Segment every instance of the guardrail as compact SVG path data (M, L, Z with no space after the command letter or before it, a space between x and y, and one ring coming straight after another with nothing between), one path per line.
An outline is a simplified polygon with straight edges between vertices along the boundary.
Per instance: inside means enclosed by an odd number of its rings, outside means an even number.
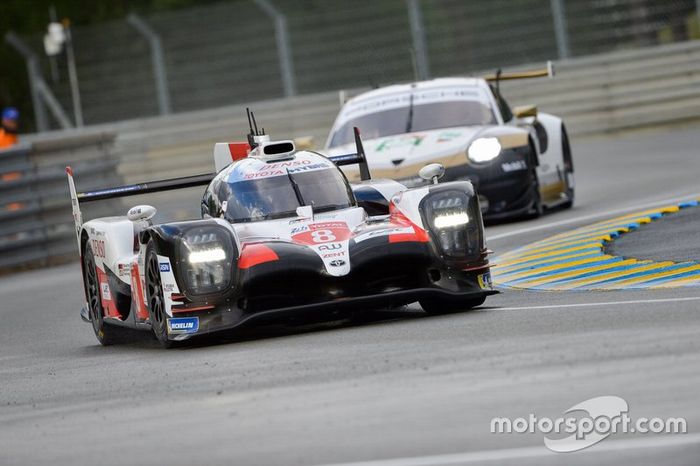
M82 189L118 184L120 180L115 171L118 160L111 155L115 134L98 132L93 134L49 136L5 150L0 151L0 272L22 267L39 266L60 262L71 257L76 257L76 244L65 171L66 164L71 164Z

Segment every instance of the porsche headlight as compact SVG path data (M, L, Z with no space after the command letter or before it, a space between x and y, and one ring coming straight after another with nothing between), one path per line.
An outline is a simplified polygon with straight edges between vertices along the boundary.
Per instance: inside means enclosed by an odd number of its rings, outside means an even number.
M183 279L186 287L191 294L201 294L222 292L230 283L232 273L233 249L230 234L223 228L209 226L190 229L182 237L180 243L180 254Z
M478 218L470 208L470 198L462 191L446 191L433 193L426 198L421 206L437 247L443 255L454 258L463 258L471 255L477 251L479 241L477 224Z
M488 162L496 158L501 153L501 145L498 139L494 137L484 137L474 140L469 147L467 153L470 160L476 163L483 163Z

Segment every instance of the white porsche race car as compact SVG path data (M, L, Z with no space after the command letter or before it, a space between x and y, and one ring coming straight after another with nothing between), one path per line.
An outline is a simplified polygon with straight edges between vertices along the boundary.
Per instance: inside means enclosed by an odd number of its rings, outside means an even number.
M445 180L470 180L477 190L485 220L540 215L544 209L557 206L570 207L574 200L574 167L566 128L561 118L540 112L532 105L510 108L499 89L500 80L552 76L551 62L546 69L519 73L500 73L482 78L447 78L390 86L366 92L347 101L336 118L324 149L331 155L347 152L353 145L352 127L360 127L364 138L369 166L375 176L394 179L410 187L427 184L417 174L426 163L439 162L446 168ZM356 170L344 169L351 180L359 177Z

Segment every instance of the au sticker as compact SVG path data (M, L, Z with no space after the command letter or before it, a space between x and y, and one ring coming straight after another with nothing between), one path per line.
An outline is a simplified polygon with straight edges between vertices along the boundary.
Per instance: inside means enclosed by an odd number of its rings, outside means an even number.
M493 287L491 276L490 272L486 272L488 273L478 275L477 277L479 286L482 289L492 289Z

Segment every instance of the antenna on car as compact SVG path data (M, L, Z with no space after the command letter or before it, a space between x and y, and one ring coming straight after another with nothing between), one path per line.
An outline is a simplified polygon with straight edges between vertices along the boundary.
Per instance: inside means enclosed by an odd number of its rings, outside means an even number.
M255 136L259 136L260 134L258 130L258 129L255 117L253 112L251 112L251 116L255 132Z
M255 137L253 126L250 109L247 106L246 110L249 126L249 132L247 136L248 143L250 147L251 150L257 147L258 144L255 140L254 135Z
M363 145L360 134L360 131L358 127L353 128L354 133L356 148L357 155L359 159L358 163L360 171L360 177L362 181L370 180L371 176L369 170Z
M500 91L500 83L502 75L502 70L499 66L495 74L495 94L498 100L499 107L503 105L503 99L502 95Z

